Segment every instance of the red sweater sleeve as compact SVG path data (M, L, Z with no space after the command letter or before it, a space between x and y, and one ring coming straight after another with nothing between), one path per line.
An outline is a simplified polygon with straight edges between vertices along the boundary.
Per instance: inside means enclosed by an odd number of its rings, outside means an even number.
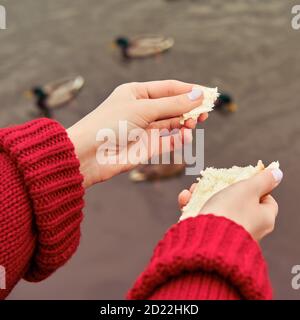
M267 267L257 243L242 227L223 217L217 217L213 215L200 215L195 218L189 218L173 226L155 248L153 256L145 270L139 277L127 295L127 299L238 299L272 299L272 291L267 271Z
M25 124L0 130L0 265L5 268L6 280L6 290L0 289L0 299L5 298L16 284L22 277L30 281L39 281L47 277L70 258L78 246L80 235L80 223L82 219L83 198L82 177L79 171L79 161L76 159L73 146L64 128L55 121L47 119L39 119Z

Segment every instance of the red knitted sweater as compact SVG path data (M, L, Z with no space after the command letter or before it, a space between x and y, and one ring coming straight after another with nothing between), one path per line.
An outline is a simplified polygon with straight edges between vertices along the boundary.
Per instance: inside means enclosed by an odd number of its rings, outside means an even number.
M74 148L63 127L55 121L47 119L39 119L25 124L0 130L0 266L5 267L6 279L6 289L3 289L3 284L0 280L0 299L4 299L21 278L31 281L39 281L45 279L66 262L76 250L80 237L80 224L82 220L83 196L82 177L79 171L79 163L74 152ZM195 218L188 219L173 226L157 246L150 262L127 295L129 299L269 299L272 295L266 265L257 244L244 229L229 220L211 215L201 215Z

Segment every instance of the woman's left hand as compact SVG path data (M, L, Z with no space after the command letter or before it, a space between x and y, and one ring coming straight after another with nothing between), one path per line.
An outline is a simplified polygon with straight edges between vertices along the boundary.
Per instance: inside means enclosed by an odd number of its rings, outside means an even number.
M184 125L180 125L180 116L198 106L201 105L203 96L200 88L195 85L174 80L166 80L141 83L132 83L124 84L116 88L108 98L96 109L67 130L69 136L75 147L75 151L80 161L80 170L84 177L84 186L88 187L94 184L108 179L120 173L128 170L134 167L137 163L132 163L100 164L96 157L97 151L103 142L95 140L101 129L105 130L109 129L118 137L120 121L126 121L128 134L133 129L145 129L146 135L150 133L151 129L165 130L180 129L194 129L198 122L191 119L185 121ZM127 136L122 143L117 138L116 143L109 151L115 153L117 157L123 150L132 148L135 143L127 141ZM208 116L205 112L198 119L199 122L206 120ZM146 158L154 156L149 149ZM159 138L162 140L163 136Z
M235 183L223 189L209 198L200 210L199 215L211 214L224 217L232 221L241 226L250 233L253 238L258 241L274 230L276 217L278 213L278 205L276 201L270 194L280 183L283 177L283 172L279 169L272 169L266 168L252 177ZM184 190L179 194L178 199L179 205L181 209L189 203L196 186L195 182L189 190ZM186 219L194 216L186 213L182 216L180 220Z

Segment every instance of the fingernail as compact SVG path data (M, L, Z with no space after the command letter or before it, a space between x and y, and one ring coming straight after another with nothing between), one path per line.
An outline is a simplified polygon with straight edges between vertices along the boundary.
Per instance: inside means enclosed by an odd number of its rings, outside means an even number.
M283 176L283 172L278 168L277 168L275 169L274 169L271 171L276 182L278 183L282 180Z
M191 91L187 94L188 98L192 101L194 101L198 99L202 96L203 92L201 88L199 87L193 87Z

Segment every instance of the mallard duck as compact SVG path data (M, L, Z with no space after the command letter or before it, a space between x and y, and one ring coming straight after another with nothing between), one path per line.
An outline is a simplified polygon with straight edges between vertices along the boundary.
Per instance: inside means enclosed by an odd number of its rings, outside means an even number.
M130 180L135 182L150 181L158 180L170 178L182 174L185 168L185 164L151 164L147 165L141 165L135 169L134 169L130 172L129 177Z
M169 178L180 175L185 169L185 164L174 164L153 164L141 165L136 168L130 172L129 179L135 182L148 181L164 179ZM229 94L225 93L221 93L216 102L214 109L222 112L229 113L237 111L237 105L233 102L233 98ZM173 152L171 155L171 160L173 157Z
M84 84L84 79L80 76L75 77L67 78L52 82L47 84L43 86L36 86L27 92L27 96L33 96L36 101L36 105L43 114L44 116L49 117L51 116L51 110L61 107L67 104L76 97L76 96L82 88Z
M225 93L220 93L219 97L218 98L215 103L214 109L219 111L226 112L231 112L229 113L236 112L238 108L238 107L234 102L232 97L229 94Z
M130 39L127 37L119 37L115 40L114 44L121 49L121 52L124 58L142 58L151 56L156 55L165 51L171 48L174 44L174 39L170 37L165 37L157 35L148 36L144 35L146 36L141 36Z

